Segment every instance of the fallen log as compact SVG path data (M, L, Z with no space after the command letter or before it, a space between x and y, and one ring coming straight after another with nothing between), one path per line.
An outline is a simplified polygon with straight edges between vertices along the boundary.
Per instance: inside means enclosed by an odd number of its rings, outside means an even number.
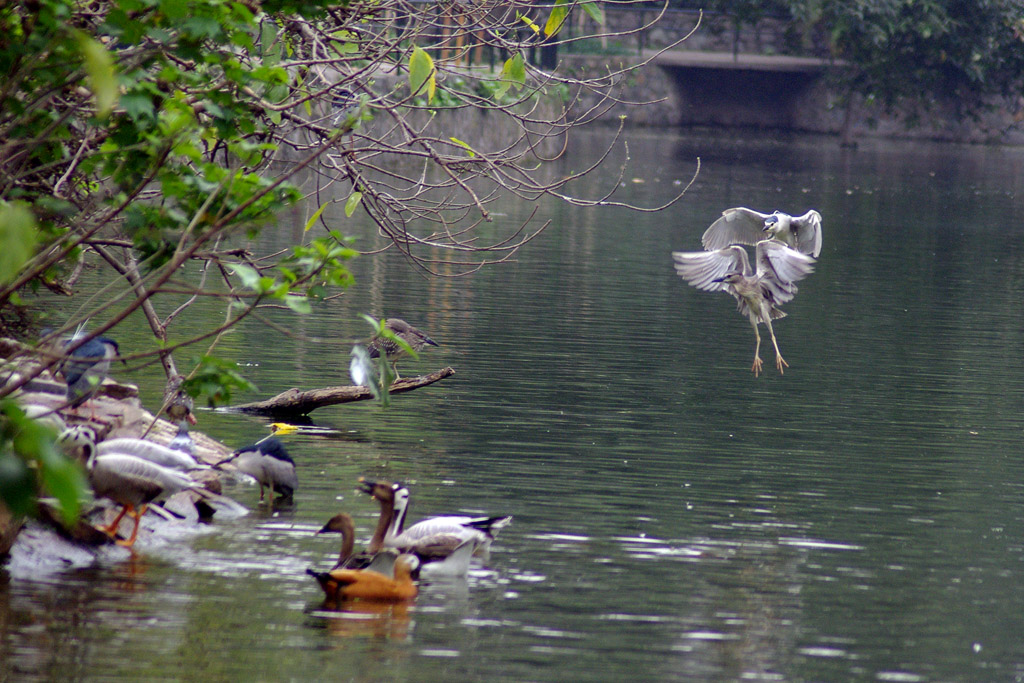
M328 387L305 391L295 388L290 389L266 400L227 407L226 411L265 416L305 416L317 408L349 402L373 399L373 394L367 386L344 386ZM423 376L397 379L391 386L390 393L394 394L406 392L432 384L454 374L453 368L447 367Z

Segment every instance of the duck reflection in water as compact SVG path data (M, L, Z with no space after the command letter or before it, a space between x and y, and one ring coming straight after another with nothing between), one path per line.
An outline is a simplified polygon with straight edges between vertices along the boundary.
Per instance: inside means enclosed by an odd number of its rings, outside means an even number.
M355 601L351 600L335 601L327 600L322 607L322 611L313 613L324 627L331 635L343 638L359 637L380 640L406 640L410 638L412 621L408 602Z

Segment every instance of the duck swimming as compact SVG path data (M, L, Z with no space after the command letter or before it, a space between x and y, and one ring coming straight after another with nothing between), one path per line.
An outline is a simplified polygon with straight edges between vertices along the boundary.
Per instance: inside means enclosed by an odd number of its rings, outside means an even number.
M361 478L360 483L361 490L383 503L389 503L393 511L393 517L383 540L382 547L397 549L404 553L413 553L419 558L423 571L441 574L465 574L468 568L469 557L473 555L485 556L497 532L511 522L512 516L478 517L452 515L427 518L404 530L404 525L409 506L410 493L406 487L398 483Z

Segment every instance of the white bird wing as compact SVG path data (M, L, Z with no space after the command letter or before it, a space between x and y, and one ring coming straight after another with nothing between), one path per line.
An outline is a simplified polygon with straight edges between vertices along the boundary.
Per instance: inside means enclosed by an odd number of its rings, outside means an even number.
M191 469L200 469L206 467L197 462L194 458L181 451L175 450L154 442L133 438L117 438L101 442L97 446L97 454L102 455L118 453L138 457L165 467L183 471Z
M695 252L672 252L677 274L691 285L703 291L720 291L726 289L727 284L715 281L732 272L751 274L748 257L745 248L735 245L713 251Z
M458 545L442 560L424 563L421 568L421 577L431 577L446 576L450 577L465 576L468 572L472 556L477 547L477 541L473 539L467 539Z
M806 254L791 248L776 240L763 240L756 245L757 274L762 283L768 288L774 298L774 303L780 305L793 299L797 291L796 282L800 281L813 271L814 258Z
M811 210L803 215L792 219L791 230L795 231L799 251L817 258L820 254L822 243L821 216L817 211Z
M715 221L704 233L702 237L702 244L707 251L722 249L734 244L754 245L764 238L763 229L765 220L769 214L764 214L745 207L738 207L725 210L720 218Z
M401 534L387 542L387 545L395 547L410 547L418 544L428 539L435 539L442 536L450 536L456 538L461 542L468 539L486 539L485 533L463 525L475 518L464 516L441 516L427 519L417 523L407 529Z

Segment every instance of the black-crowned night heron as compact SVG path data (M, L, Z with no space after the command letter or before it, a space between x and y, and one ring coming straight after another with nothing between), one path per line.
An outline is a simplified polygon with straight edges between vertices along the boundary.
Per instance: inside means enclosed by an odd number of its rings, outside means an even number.
M712 251L694 252L672 252L677 274L693 286L704 291L726 291L736 298L739 312L748 317L754 329L756 339L755 358L752 367L755 376L759 375L763 365L759 352L761 338L757 326L759 322L765 324L769 331L776 355L776 366L781 374L788 363L781 357L771 321L787 315L777 307L793 299L797 291L796 283L813 271L814 258L791 248L776 240L763 240L756 245L756 270L751 268L746 250L736 245Z
M73 410L93 396L109 372L112 359L119 355L119 347L116 341L106 337L93 337L72 351L67 359L62 363L61 370L67 385L67 398ZM62 347L67 348L79 340L78 336L64 342Z
M184 422L188 424L195 425L197 421L194 415L194 400L183 388L184 377L178 373L168 379L164 394L164 411L171 421L179 425Z
M408 344L414 351L419 352L429 345L438 346L439 344L433 340L424 332L400 319L394 318L388 318L385 322L387 329ZM398 343L391 339L378 335L373 338L366 346L369 358L378 358L383 353L388 361L392 364L396 378L398 377L397 364L407 353Z
M162 501L183 490L201 490L191 478L181 472L126 453L108 452L100 454L95 444L96 434L90 427L77 426L66 429L60 439L68 449L78 447L85 457L87 474L95 495L100 498L107 498L122 506L120 511L111 524L102 530L111 537L115 537L119 524L126 514L134 519L134 527L128 540L116 540L118 544L132 548L137 538L140 522L149 504Z
M499 530L511 522L512 516L476 517L453 515L435 517L420 521L408 529L403 529L411 494L402 484L364 479L359 482L362 491L381 501L388 501L393 505L394 517L383 542L384 547L396 549L404 553L413 553L420 559L423 571L433 574L466 574L470 555L486 555L493 540ZM469 546L464 545L468 540Z
M754 245L767 238L775 239L800 252L816 258L820 254L822 242L821 216L816 210L811 210L801 216L795 217L779 211L767 214L743 207L726 209L722 216L706 230L702 238L703 247L709 251L722 249L735 244Z
M270 502L273 503L275 491L280 494L282 499L291 499L298 486L294 461L287 452L282 442L271 435L254 444L237 450L228 458L216 464L221 465L227 462L233 462L237 470L254 478L260 484L260 502L264 500L265 488L270 488Z

